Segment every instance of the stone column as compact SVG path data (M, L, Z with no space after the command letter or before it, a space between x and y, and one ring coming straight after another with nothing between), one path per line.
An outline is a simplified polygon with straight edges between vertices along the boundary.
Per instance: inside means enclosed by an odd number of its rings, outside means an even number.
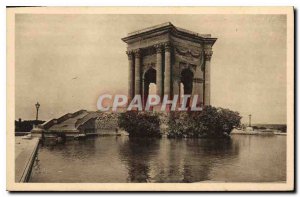
M204 102L202 101L204 100L203 89L204 88L203 85L204 80L202 78L201 81L198 85L199 87L199 99L197 104L201 106L202 106Z
M162 100L163 96L163 76L162 59L162 49L160 44L154 46L156 49L156 93Z
M164 85L164 95L168 95L170 100L171 96L170 98L171 94L171 48L170 43L165 43L165 68Z
M132 51L128 51L126 52L128 56L129 67L128 74L128 102L130 102L134 95L134 66L133 57L133 53Z
M135 61L135 95L141 95L141 69L140 62L141 62L140 58L141 54L140 49L138 49L134 51Z
M210 71L210 65L211 57L213 53L210 46L210 48L206 48L204 52L205 54L205 65L204 80L204 105L210 105L210 100L211 88Z

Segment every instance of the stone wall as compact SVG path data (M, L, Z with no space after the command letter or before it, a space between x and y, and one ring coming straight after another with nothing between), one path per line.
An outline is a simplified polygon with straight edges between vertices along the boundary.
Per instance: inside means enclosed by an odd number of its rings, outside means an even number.
M115 113L107 112L105 113L101 113L97 118L95 122L95 127L97 130L101 129L106 130L116 130L114 129L118 128L118 113Z

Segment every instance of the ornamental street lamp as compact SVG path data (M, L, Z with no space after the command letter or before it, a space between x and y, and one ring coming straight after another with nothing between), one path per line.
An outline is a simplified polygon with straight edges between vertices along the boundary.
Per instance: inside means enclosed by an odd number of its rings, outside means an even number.
M39 111L40 104L38 102L35 104L36 110L36 122L38 119L38 109Z
M249 127L251 127L251 116L253 115L249 114Z

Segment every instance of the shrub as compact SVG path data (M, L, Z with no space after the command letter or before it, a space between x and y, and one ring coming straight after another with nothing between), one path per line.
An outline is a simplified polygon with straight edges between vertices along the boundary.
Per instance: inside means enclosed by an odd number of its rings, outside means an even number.
M287 126L285 125L282 126L278 129L282 132L286 133L287 131Z
M185 112L172 112L169 122L169 130L167 135L171 138L186 137L224 137L229 135L233 128L239 126L241 117L238 112L235 112L228 109L217 108L210 106L205 106L203 111Z
M118 126L128 132L130 137L159 137L161 136L160 129L160 123L158 114L157 114L153 112L144 112L130 111L126 111L128 112L121 113L119 117L118 118Z

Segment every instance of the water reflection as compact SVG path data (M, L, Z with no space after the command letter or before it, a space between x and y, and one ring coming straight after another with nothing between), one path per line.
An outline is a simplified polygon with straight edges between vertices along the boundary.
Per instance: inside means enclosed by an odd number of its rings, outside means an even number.
M232 159L238 155L238 144L233 144L231 139L220 139L216 140L208 139L148 139L129 139L120 147L119 151L121 160L126 164L128 171L128 182L194 182L198 181L209 180L209 175L210 171L213 166L223 162L224 159Z
M233 136L231 139L130 139L127 137L98 137L81 141L70 141L62 145L40 147L38 154L38 159L32 173L31 182L138 182L188 182L211 181L236 182L255 182L286 181L286 137L271 136L267 137L259 136Z
M216 140L206 139L198 139L194 140L187 140L187 148L186 152L187 152L185 159L184 172L183 182L194 182L210 180L210 175L211 171L215 168L221 167L221 165L226 163L226 160L233 160L238 157L239 149L238 145L234 144L231 139L220 139Z
M62 144L52 144L45 147L46 148L54 154L58 154L62 157L70 161L73 160L85 160L89 159L94 156L96 151L95 146L95 140L93 139L88 139L85 141L73 141L68 143Z
M129 173L127 180L129 182L149 182L150 180L150 176L149 174L151 157L155 157L159 149L159 139L148 139L136 138L134 139L129 139L124 142L125 143L120 146L119 152L121 160L126 163L126 164L128 171L128 175Z

